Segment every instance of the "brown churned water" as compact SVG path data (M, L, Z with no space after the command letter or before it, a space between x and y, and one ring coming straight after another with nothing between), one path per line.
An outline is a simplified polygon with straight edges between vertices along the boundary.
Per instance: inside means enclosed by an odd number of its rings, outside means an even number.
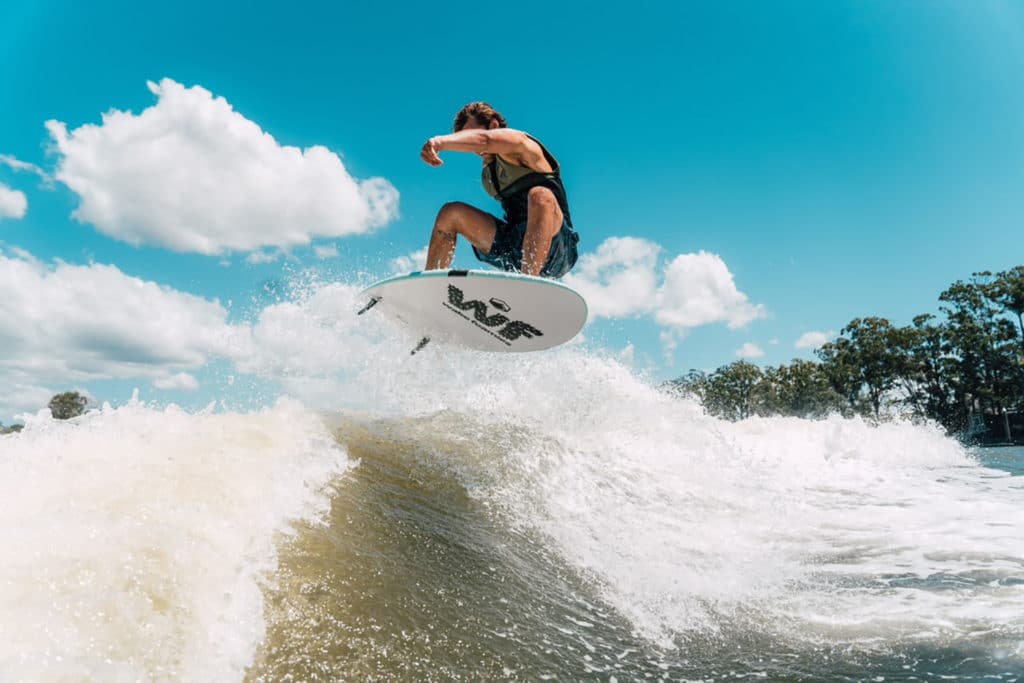
M1019 652L1012 654L1014 626L994 640L940 630L884 643L884 619L876 637L844 633L835 623L808 627L806 616L793 613L816 600L792 597L821 576L811 572L781 588L776 602L772 596L751 598L749 605L729 605L709 594L701 610L691 607L694 628L646 632L606 598L616 593L607 576L568 563L544 523L529 524L530 514L516 516L507 496L497 495L504 485L527 486L533 479L509 453L544 447L529 430L480 425L456 415L440 414L419 420L346 419L335 424L335 435L357 465L333 483L330 510L322 524L304 524L282 546L279 571L265 591L267 635L246 678L251 681L422 680L889 680L1017 680L1023 671ZM902 585L897 575L861 579L852 574L829 590L852 593ZM979 590L951 575L920 578L916 591ZM819 556L807 562L840 563L842 558ZM653 566L635 563L636 581ZM648 607L673 613L672 604ZM903 585L913 585L914 577L902 574ZM608 547L608 555L624 554L620 548Z

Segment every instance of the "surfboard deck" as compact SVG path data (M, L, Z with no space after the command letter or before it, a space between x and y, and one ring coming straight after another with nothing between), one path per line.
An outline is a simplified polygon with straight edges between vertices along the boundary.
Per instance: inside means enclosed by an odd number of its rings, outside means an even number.
M465 348L497 352L527 352L544 350L565 343L577 335L587 320L587 305L581 295L565 284L549 279L499 271L477 270L433 270L416 272L383 280L362 291L368 302L359 313L380 313L401 321L423 337L414 354L431 340Z

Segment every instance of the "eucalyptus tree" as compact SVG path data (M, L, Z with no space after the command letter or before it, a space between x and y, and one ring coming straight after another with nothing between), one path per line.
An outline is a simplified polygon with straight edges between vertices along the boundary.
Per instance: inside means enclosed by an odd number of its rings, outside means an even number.
M64 420L79 416L83 414L88 403L88 399L79 393L74 391L70 391L55 395L50 400L48 404L51 414L55 419Z
M877 317L855 318L842 331L837 339L822 346L816 353L823 364L823 369L834 390L844 398L850 410L880 418L882 408L887 396L907 370L907 356L899 351L906 348L906 332L893 326L887 319Z
M805 418L820 418L832 413L841 411L843 399L834 389L821 364L809 360L794 359L790 364L767 368L758 391L761 402L758 408L761 414L773 414L793 416Z
M1024 349L1024 265L1020 265L1009 270L998 273L991 285L990 296L1003 310L1016 316L1019 330L1022 349Z
M989 291L990 298L1007 314L1015 316L1017 320L1017 327L1020 333L1019 345L1015 364L1015 395L1012 400L1018 411L1024 409L1024 264L997 274Z
M755 365L746 361L738 361L719 368L707 377L704 398L704 407L711 414L735 421L745 419L756 413L757 404L757 390L763 379L763 372Z
M902 371L899 381L905 403L916 417L938 420L950 433L961 431L967 427L967 414L965 404L957 400L953 385L957 370L956 358L949 353L948 330L944 324L936 323L937 318L930 314L922 314L914 317L912 326L901 328L900 340L905 346L899 351L903 354Z
M850 339L840 336L815 350L815 354L822 362L822 371L834 392L841 397L841 412L847 416L862 412L861 390L862 384L859 362L856 351Z
M957 281L943 292L938 299L945 304L939 307L946 314L948 337L947 350L956 360L956 371L952 379L955 394L968 410L1001 415L1003 419L1004 434L1008 441L1010 437L1007 409L1020 401L1020 376L1016 327L1005 315L1005 310L998 302L1000 291L989 272L978 272L970 282Z
M675 379L666 382L661 386L673 394L691 397L699 402L703 403L705 398L708 380L707 374L699 370L691 369L688 373Z

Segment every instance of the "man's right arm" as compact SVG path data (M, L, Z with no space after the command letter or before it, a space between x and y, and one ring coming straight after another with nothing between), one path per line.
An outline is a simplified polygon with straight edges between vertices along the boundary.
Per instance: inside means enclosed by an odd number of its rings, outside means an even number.
M421 151L421 158L427 163L435 167L443 164L439 156L439 151L454 151L481 154L497 154L540 172L549 172L553 170L545 157L539 144L522 131L505 128L488 130L478 129L466 130L431 138L425 143Z

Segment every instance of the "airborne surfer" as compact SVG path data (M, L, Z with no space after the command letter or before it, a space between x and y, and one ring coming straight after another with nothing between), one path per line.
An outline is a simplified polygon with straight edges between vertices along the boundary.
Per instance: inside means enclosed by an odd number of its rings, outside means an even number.
M501 203L505 216L499 218L463 202L448 202L441 208L434 223L425 266L426 270L447 268L453 260L457 238L460 234L470 242L477 259L504 270L551 278L561 277L576 264L578 235L573 228L566 194L561 178L558 162L538 140L524 132L508 128L504 117L485 102L473 102L463 107L454 118L453 133L431 137L422 147L421 158L434 168L443 164L439 152L446 151L476 153L483 158L482 181L486 192Z

